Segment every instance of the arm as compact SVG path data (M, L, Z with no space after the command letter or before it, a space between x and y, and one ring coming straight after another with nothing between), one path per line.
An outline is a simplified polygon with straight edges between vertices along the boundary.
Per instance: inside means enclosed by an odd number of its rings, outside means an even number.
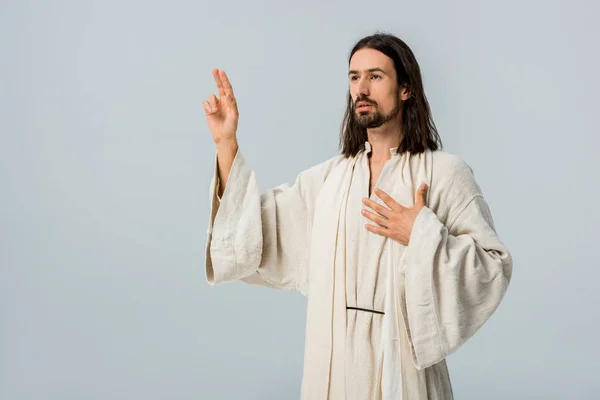
M220 184L218 188L218 198L222 197L236 155L238 150L237 138L233 138L233 139L217 144L217 163L218 175Z
M268 287L298 291L307 294L308 282L307 263L314 202L322 184L333 163L329 161L318 165L300 174L293 185L282 185L260 194L254 172L249 168L239 150L233 161L227 184L220 199L217 194L220 183L220 174L216 167L210 190L212 204L206 251L206 278L211 285L239 280Z
M512 257L497 236L490 210L481 193L475 192L457 207L454 220L446 228L431 209L424 207L417 216L406 252L405 287L405 310L415 365L421 369L437 363L455 351L471 337L489 318L499 305L508 287L512 273ZM468 186L478 188L473 179Z
M209 128L217 148L215 173L210 186L211 198L211 209L206 248L206 277L210 284L239 280L271 287L296 290L307 293L307 264L309 236L312 222L312 205L325 178L326 170L332 163L326 162L300 174L294 186L282 185L263 194L259 193L254 173L246 164L238 149L236 136L239 116L237 104L230 81L223 70L213 69L213 75L219 91L219 99L213 93L203 104Z

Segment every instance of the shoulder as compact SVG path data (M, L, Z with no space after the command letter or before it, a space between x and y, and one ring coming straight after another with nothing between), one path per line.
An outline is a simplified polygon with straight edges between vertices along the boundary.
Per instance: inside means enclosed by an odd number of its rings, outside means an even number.
M302 196L308 199L315 199L321 190L328 178L339 168L346 164L348 160L340 155L338 155L322 161L304 170L297 175L295 183L293 185ZM289 185L283 184L284 188Z
M316 182L324 182L327 178L334 170L347 164L350 160L342 155L336 155L317 164L303 171L300 175L302 178L309 179Z
M432 185L439 186L457 194L461 193L464 195L472 196L477 194L481 195L481 189L477 183L473 169L465 160L454 154L439 150L431 152L432 158Z
M474 172L469 164L458 156L450 153L438 150L431 152L431 167L430 188L428 194L428 207L435 211L442 221L450 226L468 205L477 198L484 198L480 187L476 180Z
M324 171L330 171L335 168L341 165L344 165L352 159L348 158L347 158L342 155L336 155L320 163L313 167L314 168L320 169Z
M454 154L438 150L431 152L432 158L433 171L441 176L448 177L459 175L474 175L471 167L465 160Z

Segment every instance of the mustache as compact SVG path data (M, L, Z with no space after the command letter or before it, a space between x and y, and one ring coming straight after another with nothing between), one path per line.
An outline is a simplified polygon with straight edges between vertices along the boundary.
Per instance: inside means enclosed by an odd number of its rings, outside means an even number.
M376 102L373 101L367 98L368 97L358 96L354 101L353 106L354 106L359 102L365 102L369 104L376 105Z

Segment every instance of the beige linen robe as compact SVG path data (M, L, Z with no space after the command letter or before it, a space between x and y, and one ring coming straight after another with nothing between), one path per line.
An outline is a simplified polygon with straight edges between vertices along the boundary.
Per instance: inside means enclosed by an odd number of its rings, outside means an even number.
M496 234L491 214L469 166L455 156L441 151L399 155L391 148L392 156L383 169L377 185L406 207L414 205L414 195L421 182L429 185L427 204L416 218L408 247L369 232L363 226L370 221L360 215L361 199L368 196L370 173L367 157L371 147L367 141L364 151L351 158L336 156L301 173L293 185L285 184L260 194L253 171L247 166L241 153L237 153L222 199L217 198L218 176L216 167L210 190L211 212L206 250L206 275L210 285L238 280L274 288L296 290L308 297L307 319L302 399L382 399L386 400L449 399L453 397L445 359L473 335L497 308L505 293L512 274L512 258ZM376 311L353 310L347 306ZM371 199L384 203L372 194Z

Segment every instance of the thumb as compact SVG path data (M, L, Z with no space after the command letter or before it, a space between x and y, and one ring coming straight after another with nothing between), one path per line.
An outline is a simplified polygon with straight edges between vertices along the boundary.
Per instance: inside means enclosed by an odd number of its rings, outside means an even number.
M427 184L422 184L419 188L417 192L416 198L415 205L419 207L425 207L426 205L426 200L428 188Z

